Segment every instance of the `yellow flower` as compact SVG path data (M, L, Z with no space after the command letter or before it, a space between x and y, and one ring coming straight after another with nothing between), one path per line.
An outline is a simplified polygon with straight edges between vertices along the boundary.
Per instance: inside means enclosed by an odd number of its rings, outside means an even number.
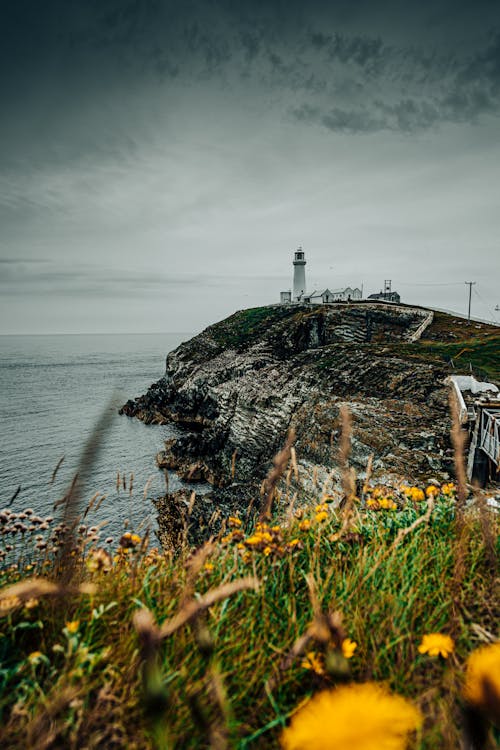
M129 549L138 545L141 541L141 537L134 533L129 532L125 532L120 539L120 547L125 549Z
M407 746L408 734L420 726L422 719L420 712L408 701L402 697L390 693L382 686L371 682L363 684L353 684L318 693L292 717L290 726L284 730L280 738L282 747L286 750L402 750Z
M317 514L318 513L324 512L328 510L328 506L326 503L322 503L322 504L316 506L315 510Z
M241 527L242 523L241 519L238 518L233 516L229 516L228 521L229 525L235 527Z
M446 483L442 485L441 490L442 494L446 495L447 496L454 494L456 491L456 487L454 483L450 482L451 483Z
M311 523L309 519L305 519L299 522L299 529L302 531L306 531L310 529Z
M35 663L39 661L39 659L43 656L42 652L38 651L33 651L35 652L31 652L28 656L28 660L32 663Z
M454 650L454 643L452 638L446 634L436 633L433 633L422 636L422 641L418 648L419 653L423 654L427 653L431 656L441 656L446 659Z
M78 631L80 623L78 619L73 621L69 621L65 622L67 631L71 634L75 634Z
M205 562L204 567L203 565L204 569L205 570L209 572L214 570L214 564L209 562Z
M244 544L250 546L250 547L255 546L256 546L262 543L262 538L260 534L256 534L251 536L246 539L245 538Z
M398 509L396 504L392 499L387 497L384 497L380 499L379 504L381 508L388 510L394 510Z
M378 500L372 498L368 498L366 502L367 507L373 509L378 509L379 506L378 501Z
M321 511L316 514L315 519L318 523L320 523L324 521L328 518L328 513L325 511Z
M409 493L412 500L416 502L420 502L424 500L425 500L425 495L422 489L415 487L411 487Z
M481 647L471 653L467 661L464 687L463 692L466 700L484 713L495 724L500 727L500 642Z
M425 493L427 497L434 496L438 494L439 494L439 488L433 485L429 485L426 489Z
M318 655L316 652L312 651L306 654L304 658L301 662L301 667L305 669L313 671L317 674L322 675L324 674L324 660L322 655Z
M268 546L266 546L263 551L263 553L266 557L270 555L272 551L272 548Z
M349 638L345 638L342 643L342 650L343 656L347 659L351 659L357 647L357 643Z

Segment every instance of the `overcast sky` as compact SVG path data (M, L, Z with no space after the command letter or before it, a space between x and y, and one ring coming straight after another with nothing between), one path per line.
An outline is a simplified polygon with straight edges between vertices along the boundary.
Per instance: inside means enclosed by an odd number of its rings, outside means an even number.
M270 0L178 0L4 0L0 28L0 333L196 331L238 309L279 301L279 291L291 287L293 250L301 244L306 252L308 289L363 285L366 294L377 291L390 278L404 301L466 311L468 279L474 281L473 314L491 319L500 300L500 5L497 0L386 0Z

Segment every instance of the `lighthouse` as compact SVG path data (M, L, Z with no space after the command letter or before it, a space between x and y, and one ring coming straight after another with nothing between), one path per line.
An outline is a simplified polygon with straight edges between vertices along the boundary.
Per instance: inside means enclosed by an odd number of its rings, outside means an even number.
M296 301L300 299L305 295L306 291L305 268L306 262L304 252L300 246L294 253L293 267L294 265L293 290L293 300Z

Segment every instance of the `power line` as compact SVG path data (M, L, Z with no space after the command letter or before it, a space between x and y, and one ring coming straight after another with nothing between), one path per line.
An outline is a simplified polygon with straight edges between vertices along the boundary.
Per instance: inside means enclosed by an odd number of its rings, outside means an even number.
M476 289L473 290L476 295L481 301L485 307L491 315L493 320L496 322L498 322L497 318L492 308L490 308L488 303L484 299Z
M461 286L462 282L418 282L414 283L408 282L401 282L397 281L394 283L398 286L427 286L425 287L432 286Z

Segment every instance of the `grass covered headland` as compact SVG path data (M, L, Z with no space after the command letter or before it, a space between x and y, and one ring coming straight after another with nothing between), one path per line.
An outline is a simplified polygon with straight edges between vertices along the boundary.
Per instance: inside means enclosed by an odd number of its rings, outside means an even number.
M317 497L301 502L285 490L284 478L295 457L288 447L277 459L263 491L259 516L227 518L221 535L195 551L184 545L175 555L153 548L147 536L126 531L120 540L102 539L100 530L67 509L62 521L38 518L31 509L0 512L3 545L0 599L0 746L7 748L250 748L389 750L408 748L496 748L500 718L499 570L499 518L478 492L470 494L463 482L415 487L410 484L391 489L366 485L360 497L354 495L353 476L345 466L345 501L339 509L318 489Z

